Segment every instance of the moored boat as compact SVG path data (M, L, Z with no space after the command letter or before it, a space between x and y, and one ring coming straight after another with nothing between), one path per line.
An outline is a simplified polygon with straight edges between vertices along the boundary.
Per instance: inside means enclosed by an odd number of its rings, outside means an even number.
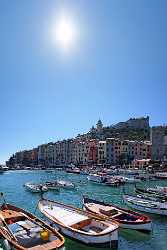
M38 207L42 214L43 214L57 226L62 234L88 245L93 246L104 246L117 247L118 241L118 224L114 222L108 223L100 220L100 218L93 216L86 212L80 209L67 205L58 202L45 199L41 199L38 204Z
M4 249L13 250L17 249L18 250L37 250L42 249L49 250L58 249L62 249L64 242L64 238L53 228L44 222L40 219L28 212L22 209L9 204L5 204L1 206L0 215L0 237L2 238L2 242Z
M105 182L105 185L114 187L118 187L120 184L119 180L118 180L114 178L107 178Z
M57 184L57 183L49 181L45 182L44 186L46 186L48 190L60 191L60 189Z
M138 195L139 194L147 196L152 197L159 199L166 200L167 202L167 193L164 193L160 192L160 190L156 188L143 188L135 187L135 191Z
M119 226L123 228L130 229L145 231L151 231L151 221L149 217L145 215L142 215L136 212L131 211L127 209L121 208L112 204L103 202L104 201L98 201L87 197L83 197L83 205L86 210L95 214L101 216L109 221L113 221L114 220L119 223Z
M133 177L123 177L123 179L125 183L134 184L140 182L141 182L141 180L137 178Z
M75 186L72 182L63 180L57 180L56 183L59 188L72 189L76 188L75 187Z
M167 203L166 203L155 201L150 200L146 198L141 198L136 196L124 195L123 198L124 202L129 206L134 209L144 212L155 214L157 214L167 216Z
M67 173L80 174L80 169L78 168L67 168L66 171Z
M88 180L96 183L104 183L106 180L106 176L101 175L97 174L89 174L89 176L87 178Z
M41 184L37 184L28 182L29 183L25 183L24 186L27 190L32 192L35 193L40 193L41 191L45 192L49 190L48 189L46 185Z
M158 172L155 174L155 178L160 179L167 179L167 172Z

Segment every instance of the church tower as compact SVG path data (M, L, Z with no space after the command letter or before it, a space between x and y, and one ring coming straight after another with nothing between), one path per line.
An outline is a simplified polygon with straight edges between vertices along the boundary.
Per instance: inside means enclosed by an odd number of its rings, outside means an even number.
M98 131L101 131L103 127L103 124L101 120L99 119L96 125Z

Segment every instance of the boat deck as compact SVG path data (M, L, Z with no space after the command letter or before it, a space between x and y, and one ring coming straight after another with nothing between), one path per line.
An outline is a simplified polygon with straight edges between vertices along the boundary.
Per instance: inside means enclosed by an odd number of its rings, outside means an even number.
M6 219L10 219L24 216L19 213L19 212L11 210L5 209L6 210L1 210L0 214Z
M71 226L82 221L89 219L87 216L80 214L78 212L70 210L69 209L57 206L51 206L45 205L43 208L43 209L46 213L50 215L61 222L63 222L63 224L67 226Z
M106 216L111 216L113 218L118 216L122 214L122 212L118 210L114 209L116 208L111 206L106 206L99 204L92 203L88 203L87 206L89 208L95 212L95 213L99 214L99 213Z

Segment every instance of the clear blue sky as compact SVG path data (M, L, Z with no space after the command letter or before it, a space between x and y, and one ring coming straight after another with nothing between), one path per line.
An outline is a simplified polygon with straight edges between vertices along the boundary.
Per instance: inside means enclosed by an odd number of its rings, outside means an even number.
M149 115L151 125L164 124L167 120L167 0L161 0L83 0L46 0L5 0L0 2L0 113L1 117L0 124L0 162L7 160L10 155L18 150L27 149L49 141L71 137L88 130L100 117L106 126L107 125L126 120L130 117L144 116ZM70 16L71 15L79 31L79 36L74 50L66 56L50 41L50 28L52 21L58 17L62 8Z

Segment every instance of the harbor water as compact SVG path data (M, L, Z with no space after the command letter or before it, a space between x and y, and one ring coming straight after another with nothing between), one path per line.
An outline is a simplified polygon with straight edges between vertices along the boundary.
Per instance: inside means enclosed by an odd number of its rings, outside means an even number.
M122 194L125 192L131 194L133 193L134 185L132 184L127 184L123 187L109 187L102 184L98 184L87 181L87 175L69 174L65 173L67 172L57 170L49 171L42 170L40 171L19 170L17 171L8 171L0 175L0 192L3 192L5 194L5 198L8 203L11 203L30 211L41 217L42 217L38 210L36 209L37 203L41 194L28 192L23 185L27 182L32 182L39 183L52 180L61 179L68 180L76 184L76 189L72 190L61 189L60 192L56 191L50 191L44 194L48 198L55 200L78 207L82 207L82 198L83 194L86 194L93 198L110 202L111 203L126 207L122 200ZM140 232L129 230L121 229L119 232L119 239L118 250L127 250L131 249L136 250L167 250L167 217L163 217L156 215L150 215L153 221L153 228L152 233L148 234ZM96 248L89 247L69 239L65 237L65 250L93 250ZM149 186L162 185L167 186L167 181L151 181L148 183L142 181L142 185L151 185Z

